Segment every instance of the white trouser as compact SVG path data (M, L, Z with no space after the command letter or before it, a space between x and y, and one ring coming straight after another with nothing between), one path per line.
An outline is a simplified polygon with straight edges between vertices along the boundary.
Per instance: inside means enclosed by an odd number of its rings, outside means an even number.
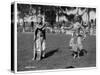
M43 52L46 48L46 41L44 39L42 42L42 50Z
M77 49L82 50L83 49L82 38L82 37L73 38L75 37L71 38L70 42L70 46L72 46L72 50L75 51L79 50Z
M44 51L46 49L46 45L45 40L44 41L41 37L40 39L37 39L36 42L36 50L39 51Z
M71 37L69 44L69 46L73 46L74 42L74 37Z
M77 37L77 49L78 47L80 51L81 50L83 49L82 38L83 37Z
M41 51L41 39L37 39L36 42L36 51Z

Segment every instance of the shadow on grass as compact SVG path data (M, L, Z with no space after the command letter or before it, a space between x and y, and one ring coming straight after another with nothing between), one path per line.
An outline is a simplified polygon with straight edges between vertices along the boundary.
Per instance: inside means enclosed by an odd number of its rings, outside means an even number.
M87 54L87 51L84 49L81 50L79 55L81 56L85 56L83 55Z
M44 58L47 58L53 55L54 55L54 53L58 52L59 49L57 48L58 49L52 50L46 53Z
M87 50L83 49L82 49L79 54L79 56L83 56L88 53ZM77 56L78 54L78 52L71 51L73 52L72 55L73 57L75 53Z
M65 69L76 68L73 66L69 66L64 68L67 68Z

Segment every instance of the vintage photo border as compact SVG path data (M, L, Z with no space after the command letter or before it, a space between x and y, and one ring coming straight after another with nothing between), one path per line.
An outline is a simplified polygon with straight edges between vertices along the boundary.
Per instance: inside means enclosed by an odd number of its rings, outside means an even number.
M54 4L48 3L41 3L33 2L23 1L25 2L18 1L13 2L15 3L11 3L14 4L14 11L15 9L14 16L14 21L15 19L14 24L14 73L25 73L38 72L42 72L55 71L62 71L75 70L82 70L80 69L84 70L93 69L97 68L97 49L96 52L96 67L89 67L77 68L71 69L73 68L69 69L58 69L44 70L35 70L31 71L33 70L29 71L17 71L17 5L18 3L27 4L33 4L37 5L37 4L41 5L45 5L56 6L64 6L68 7L66 6L75 7L81 7L92 8L96 8L96 20L97 18L98 12L97 7L96 6L84 5L85 6L81 5L74 6L74 5L63 4L61 3L62 4L58 4L52 3ZM97 24L98 20L97 20L96 21L96 40L97 38ZM97 47L97 39L96 41L96 49Z

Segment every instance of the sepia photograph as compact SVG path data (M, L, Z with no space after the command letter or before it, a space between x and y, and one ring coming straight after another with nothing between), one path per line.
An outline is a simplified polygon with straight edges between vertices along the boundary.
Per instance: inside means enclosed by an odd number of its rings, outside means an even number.
M14 4L14 2L11 6L11 27L13 36L11 37L16 41L12 42L12 47L13 45L11 52L12 50L11 57L14 60L10 63L13 63L12 68L12 70L16 70L18 72L32 71L47 70L69 69L83 68L92 67L96 67L96 8L92 7L80 7L65 6L53 5L29 3L19 3L21 2Z

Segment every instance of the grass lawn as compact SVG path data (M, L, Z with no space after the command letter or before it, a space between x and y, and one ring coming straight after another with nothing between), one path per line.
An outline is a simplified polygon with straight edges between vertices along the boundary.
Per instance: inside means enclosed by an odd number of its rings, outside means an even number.
M72 53L68 47L69 45L70 37L71 37L70 35L60 34L56 34L48 33L46 36L46 44L47 42L46 48L47 46L46 53L46 57L40 61L32 60L33 54L33 53L32 49L33 45L32 41L34 36L33 37L33 33L22 33L18 32L17 35L18 35L17 38L17 65L18 71L26 71L39 70L56 69L63 69L74 68L91 67L95 67L96 65L96 37L94 36L88 36L84 42L83 41L84 47L84 49L86 49L88 53L88 54L83 56L79 59L73 59L72 55L71 55Z

